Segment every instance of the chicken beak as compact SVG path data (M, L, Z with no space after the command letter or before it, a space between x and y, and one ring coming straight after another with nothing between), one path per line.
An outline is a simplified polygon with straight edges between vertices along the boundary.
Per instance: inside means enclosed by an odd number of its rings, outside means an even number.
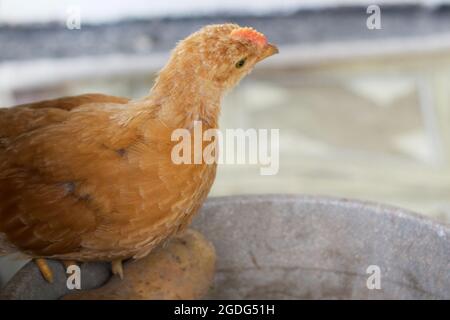
M267 58L275 54L279 53L279 52L278 48L274 45L269 43L270 44L267 44L263 50L262 54L259 56L258 61L258 62Z

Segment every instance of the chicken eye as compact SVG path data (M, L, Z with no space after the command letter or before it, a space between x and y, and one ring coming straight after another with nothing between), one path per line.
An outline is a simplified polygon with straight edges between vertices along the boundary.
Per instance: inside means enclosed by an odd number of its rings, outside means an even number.
M245 65L246 59L247 58L244 58L240 60L235 64L236 68L241 68Z

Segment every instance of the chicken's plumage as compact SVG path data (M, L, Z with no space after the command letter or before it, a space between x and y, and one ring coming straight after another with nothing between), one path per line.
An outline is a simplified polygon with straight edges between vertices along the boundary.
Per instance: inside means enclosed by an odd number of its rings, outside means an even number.
M232 87L251 70L255 63L276 52L276 48L265 41L265 37L253 30L232 24L207 26L180 42L174 50L167 64L161 71L149 95L142 99L133 101L123 98L93 94L65 98L0 109L0 252L7 253L20 251L34 258L48 257L65 260L88 261L92 260L119 261L130 257L139 258L151 251L155 246L187 225L206 197L214 181L216 164L174 164L171 159L171 151L176 142L170 140L172 132L179 128L192 129L194 120L202 121L203 129L216 128L223 93Z

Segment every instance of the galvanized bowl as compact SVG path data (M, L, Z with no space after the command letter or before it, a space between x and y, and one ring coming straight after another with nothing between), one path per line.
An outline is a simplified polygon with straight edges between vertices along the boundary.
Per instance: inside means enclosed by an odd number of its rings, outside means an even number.
M219 299L450 299L450 228L401 209L359 201L309 196L279 195L263 195L259 196L237 196L208 199L192 227L202 232L214 243L218 255L217 272L214 286L208 298ZM43 280L34 264L30 263L20 270L9 282L2 291L2 299L57 299L68 292L63 267L58 263L52 262L56 278L55 284L48 284ZM108 265L100 263L82 264L82 287L86 289L100 286L110 277Z

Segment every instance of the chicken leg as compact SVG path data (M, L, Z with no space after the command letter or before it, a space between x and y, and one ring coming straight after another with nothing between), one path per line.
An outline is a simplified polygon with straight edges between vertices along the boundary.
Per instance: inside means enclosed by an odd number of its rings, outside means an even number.
M50 283L53 283L53 273L52 271L47 263L46 259L42 258L38 258L34 260L40 271L44 279Z
M111 263L112 269L112 273L115 275L117 275L121 278L119 279L123 279L123 269L122 260L120 259L116 259L118 260L113 260Z

